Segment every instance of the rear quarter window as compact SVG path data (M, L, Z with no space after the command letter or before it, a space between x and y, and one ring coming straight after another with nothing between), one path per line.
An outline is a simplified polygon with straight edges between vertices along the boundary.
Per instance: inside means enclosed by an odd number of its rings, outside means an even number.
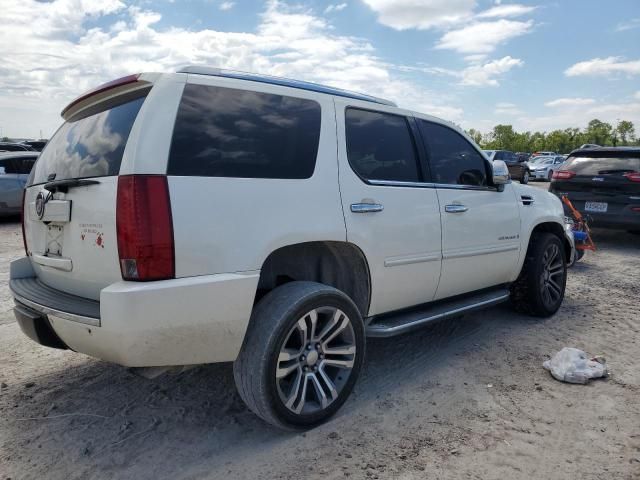
M218 177L291 179L302 179L311 177L315 168L321 124L321 107L316 101L286 96L243 90L193 84L186 84L176 119L168 166L168 175Z

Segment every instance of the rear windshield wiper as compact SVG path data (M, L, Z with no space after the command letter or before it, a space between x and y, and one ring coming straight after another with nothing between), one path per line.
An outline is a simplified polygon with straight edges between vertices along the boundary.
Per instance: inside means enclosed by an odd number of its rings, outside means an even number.
M59 191L65 193L67 192L69 188L82 186L86 186L95 184L99 184L100 182L96 180L84 179L64 179L52 181L45 183L44 188L49 191L53 193Z
M598 171L598 174L606 174L623 173L634 172L634 170L632 169L611 169L609 170L602 170Z

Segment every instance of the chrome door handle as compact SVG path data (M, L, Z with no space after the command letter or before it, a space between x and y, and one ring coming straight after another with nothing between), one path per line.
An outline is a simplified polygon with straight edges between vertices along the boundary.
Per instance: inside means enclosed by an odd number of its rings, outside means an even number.
M458 204L454 204L450 205L445 205L445 212L450 213L463 213L467 211L468 207Z
M350 205L351 212L356 213L369 213L380 212L384 209L383 205L374 203L355 203Z

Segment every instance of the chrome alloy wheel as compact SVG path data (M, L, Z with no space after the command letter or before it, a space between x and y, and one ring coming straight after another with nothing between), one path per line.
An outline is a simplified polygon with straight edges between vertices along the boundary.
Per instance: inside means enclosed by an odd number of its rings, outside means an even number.
M287 408L297 414L311 414L323 410L336 400L351 374L356 354L356 343L354 329L348 316L339 309L332 307L321 307L310 311L301 317L289 331L280 350L275 373L277 388L280 399Z
M540 285L542 294L542 298L546 306L550 307L556 304L562 298L565 270L563 263L559 246L551 243L545 251L542 259L543 265L542 272L540 276Z

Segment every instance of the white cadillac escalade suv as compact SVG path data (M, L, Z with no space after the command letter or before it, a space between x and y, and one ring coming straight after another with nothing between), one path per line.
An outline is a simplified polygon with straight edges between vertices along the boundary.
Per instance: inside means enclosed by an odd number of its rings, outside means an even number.
M542 317L554 314L563 301L567 264L573 259L573 239L566 231L561 202L550 193L510 182L504 162L490 163L463 131L437 118L401 109L385 100L310 83L192 66L172 74L147 73L118 79L79 97L61 112L65 121L40 155L25 189L23 222L26 256L11 263L10 280L17 320L25 334L42 345L71 350L130 367L170 367L232 361L238 390L249 408L268 422L286 428L306 428L322 422L338 410L352 390L364 361L366 337L392 337L438 320L509 300L517 310Z

